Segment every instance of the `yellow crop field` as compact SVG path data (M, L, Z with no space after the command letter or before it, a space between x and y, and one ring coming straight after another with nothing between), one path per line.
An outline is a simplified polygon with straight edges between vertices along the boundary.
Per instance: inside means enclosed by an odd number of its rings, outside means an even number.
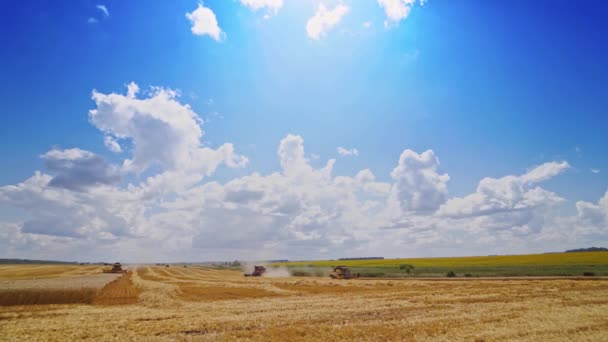
M452 341L605 341L608 334L608 282L605 278L577 279L532 279L520 278L494 280L484 279L366 279L336 280L318 277L244 277L242 272L191 267L162 267L142 266L105 285L96 295L95 299L85 303L42 305L0 305L0 340L33 340L56 341L91 339L97 340L260 341L333 341L340 340L373 341L433 340ZM78 276L54 278L68 283Z
M36 279L65 277L96 274L101 273L104 267L97 265L75 265L39 264L22 264L14 265L8 264L6 265L0 265L0 280Z
M117 280L121 275L102 273L103 267L97 266L57 265L1 265L0 270L0 305L28 305L51 304L82 303L91 303L99 297L107 286Z
M415 258L393 259L346 260L297 261L274 264L285 266L310 266L327 267L339 265L343 265L351 267L397 267L402 264L409 264L419 267L454 267L477 266L514 266L533 265L537 266L552 265L608 265L608 252L582 252L578 253L562 253L540 254L521 255L489 256L456 257L440 258Z

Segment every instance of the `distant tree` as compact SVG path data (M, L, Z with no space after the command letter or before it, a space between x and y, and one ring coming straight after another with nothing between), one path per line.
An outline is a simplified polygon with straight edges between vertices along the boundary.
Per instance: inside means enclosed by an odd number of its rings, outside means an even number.
M448 272L447 272L446 276L449 277L456 277L456 273L454 271L450 271Z
M231 266L236 267L240 267L241 265L241 263L237 260L233 261L231 264Z
M409 264L402 264L398 267L402 270L405 270L406 273L410 274L413 270L415 267L413 265Z
M608 251L608 248L600 247L591 247L587 248L584 248L568 250L564 251L567 253L586 252L595 252Z

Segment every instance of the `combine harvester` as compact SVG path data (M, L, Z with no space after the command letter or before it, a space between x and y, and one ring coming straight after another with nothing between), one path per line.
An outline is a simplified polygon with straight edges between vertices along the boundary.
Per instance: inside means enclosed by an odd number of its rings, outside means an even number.
M266 272L266 268L263 266L254 266L254 271L251 273L246 273L243 275L247 277L250 276L256 277L263 276Z
M351 273L351 272L348 267L344 266L335 266L333 272L330 273L330 277L333 279L348 279L359 278L360 274L358 273Z
M118 262L117 262L113 264L111 269L109 270L105 270L102 272L107 273L127 273L127 270L122 269L122 265Z

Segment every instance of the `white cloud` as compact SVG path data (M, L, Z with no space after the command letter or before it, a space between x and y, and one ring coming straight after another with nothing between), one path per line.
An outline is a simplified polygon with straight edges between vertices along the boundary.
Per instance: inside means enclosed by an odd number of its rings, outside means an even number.
M120 179L116 167L109 165L100 157L91 152L75 148L63 150L54 149L41 156L45 161L46 167L52 172L56 174L48 183L51 186L77 190L85 187L99 185L109 185L117 183Z
M88 151L82 150L78 148L73 148L64 150L54 149L49 151L40 157L44 159L51 160L59 160L74 161L93 158L94 154Z
M577 225L586 233L591 233L608 232L608 190L597 204L581 201L576 202L577 213L577 217L580 223Z
M434 212L440 205L444 203L447 197L447 183L450 179L447 174L440 174L436 172L439 165L439 161L432 150L428 150L420 154L408 149L400 155L398 166L391 171L391 176L394 180L391 196L393 202L397 203L402 212Z
M532 187L537 183L547 180L559 174L570 167L568 163L564 162L550 162L541 165L520 176L509 175L498 179L490 178L485 178L480 181L475 193L461 198L452 198L440 208L439 213L446 216L457 217L488 215L503 212L512 212L532 209L540 206L555 205L563 200L554 193L538 187Z
M343 4L339 4L329 11L324 4L320 3L316 12L307 22L306 26L306 30L309 38L317 40L324 36L339 23L344 15L349 11L349 7Z
M402 20L406 19L409 15L417 0L378 0L378 4L382 7L386 15L387 19L384 23L385 27L389 27L398 23ZM421 6L424 6L425 2L424 0L420 0L419 2Z
M89 112L90 122L109 136L133 140L131 157L123 162L123 171L147 171L145 178L135 177L134 182L122 187L119 183L120 175L118 167L108 164L99 156L92 152L79 149L54 149L42 155L49 174L36 172L34 176L19 184L0 187L0 205L8 205L20 208L29 214L22 222L12 223L20 226L20 232L11 238L18 239L26 237L31 241L61 244L65 246L83 248L80 255L92 256L90 249L98 250L118 244L124 239L130 243L157 244L169 239L168 245L179 244L180 238L168 239L180 229L188 230L192 222L181 218L186 216L177 209L168 213L166 208L186 200L177 194L196 191L196 184L209 175L222 163L230 167L242 167L247 163L247 159L236 154L232 145L227 142L216 149L200 146L202 132L197 114L177 101L177 91L161 88L152 88L148 97L137 99L138 86L131 82L126 96L118 94L103 94L94 90L93 98L97 107ZM56 237L50 240L34 238L41 235ZM41 246L32 243L33 252ZM59 254L67 250L60 248L55 252ZM82 241L92 241L90 246ZM156 157L152 149L158 149ZM172 216L173 221L164 221ZM154 163L157 167L149 169Z
M106 134L122 139L133 139L133 158L124 161L123 170L141 173L153 166L158 166L164 171L186 172L201 175L210 175L222 162L231 167L242 167L248 162L246 158L235 154L232 144L225 144L216 150L201 146L203 131L200 126L202 119L188 106L178 102L179 93L173 90L164 88L152 88L148 97L139 99L136 95L139 88L134 82L128 85L127 96L115 93L105 94L93 90L92 97L98 107L89 111L90 122Z
M519 178L524 183L536 183L544 181L554 177L570 167L567 161L563 161L561 162L548 162L534 168L530 170Z
M591 171L591 172L595 174L601 173L600 172L600 170L599 169L595 169L593 168L589 170Z
M110 14L106 6L101 4L97 4L99 5L96 5L96 8L102 13L104 17L109 17Z
M538 241L556 237L549 227L578 227L574 236L606 236L608 194L596 204L577 202L578 216L554 219L543 210L560 199L542 189L532 188L519 195L512 190L512 177L525 188L565 168L564 163L547 163L520 176L508 176L493 181L481 180L478 192L488 197L484 204L520 196L511 208L447 216L440 211L456 198L446 201L448 176L437 172L439 161L431 150L420 153L404 150L392 173L393 183L379 182L369 169L360 170L355 176L333 176L333 158L320 168L312 167L306 157L303 137L289 134L280 141L277 153L281 167L280 171L264 175L256 173L230 180L224 184L214 182L167 182L160 192L153 176L138 185L89 186L78 190L49 185L54 176L39 173L17 185L0 187L0 204L20 207L31 215L21 223L2 223L11 229L9 238L13 246L49 251L50 246L90 249L82 254L103 253L107 247L130 252L125 255L136 260L193 260L220 258L335 257L344 252L365 254L400 255L405 244L411 253L424 253L429 247L446 248L487 251L488 246L512 252ZM51 150L46 157L62 160L78 160L95 156L87 150ZM54 258L78 251L56 247ZM174 179L175 171L159 174ZM433 210L445 202L437 214Z
M280 142L278 152L280 163L285 175L296 178L299 177L307 177L317 173L315 173L305 157L304 146L304 142L302 136L289 134ZM330 174L335 160L331 159L326 166L326 169Z
M106 135L104 138L104 144L109 150L113 152L118 153L122 152L122 149L120 145L116 140L115 138L109 135Z
M339 147L338 146L337 151L341 156L357 156L359 155L359 151L355 148L349 149L343 147Z
M139 91L140 90L138 85L134 82L130 82L127 86L127 97L130 98L134 99Z
M265 8L267 9L267 16L270 16L271 14L276 15L283 5L283 0L240 0L241 4L246 6L255 11Z
M92 17L89 17L87 21L87 23L92 24L98 23L99 22L96 18Z
M97 171L94 167L89 168L86 173L77 165L64 167L65 170L59 170L59 176L53 176L37 172L30 178L23 182L16 185L0 187L0 203L8 204L21 209L28 213L28 217L20 224L22 236L38 240L37 235L44 235L63 238L89 239L100 245L119 236L132 236L133 218L140 212L135 202L125 200L131 195L126 192L121 192L109 184L97 184L101 181L107 180L104 172ZM57 240L64 249L73 247L74 240ZM34 250L42 248L50 248L45 244L32 246ZM80 158L74 158L73 162L78 163ZM58 157L63 155L59 153L51 153ZM61 184L53 184L59 180L61 175ZM86 257L86 250L82 255ZM47 242L45 238L41 240Z
M362 26L367 29L372 27L372 22L370 21L366 21L364 22L363 22Z
M401 153L387 181L380 181L369 168L347 175L334 175L334 159L325 160L320 167L308 160L303 137L291 133L279 141L276 153L280 169L263 175L253 171L221 181L207 179L223 165L234 168L246 166L247 158L236 154L233 144L225 143L214 149L201 145L203 123L190 106L179 102L178 91L164 88L153 88L141 95L136 83L130 83L125 94L93 92L93 108L89 114L91 123L108 138L124 141L122 166L112 165L93 152L77 148L63 149L55 148L42 155L46 169L17 184L0 186L0 209L18 208L22 219L0 219L0 248L12 257L41 257L55 259L104 260L109 255L126 261L145 262L180 260L300 258L333 258L346 255L404 256L403 247L407 246L407 255L477 253L508 253L555 250L556 246L584 245L588 242L608 241L608 192L596 202L577 201L570 217L559 211L567 203L557 194L541 188L539 184L559 175L569 168L568 162L548 162L519 175L481 179L475 193L448 199L448 175L440 172L439 159L431 149L420 153L407 149Z
M204 7L200 2L198 6L194 11L190 13L186 13L186 17L191 21L192 25L191 30L193 34L198 35L208 35L218 42L222 40L222 31L218 24L216 17L213 11L210 8Z

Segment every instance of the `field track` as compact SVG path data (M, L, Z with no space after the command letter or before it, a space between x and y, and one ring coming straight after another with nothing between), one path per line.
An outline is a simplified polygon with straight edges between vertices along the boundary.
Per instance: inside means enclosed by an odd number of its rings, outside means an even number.
M140 290L135 287L131 279L131 271L104 286L93 301L93 305L121 305L137 303Z

